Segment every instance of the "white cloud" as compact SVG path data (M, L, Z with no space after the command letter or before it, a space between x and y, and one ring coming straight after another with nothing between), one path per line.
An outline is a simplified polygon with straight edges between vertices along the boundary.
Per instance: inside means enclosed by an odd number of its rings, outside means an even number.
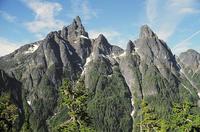
M4 38L0 37L0 48L1 46L0 51L0 56L2 56L8 54L12 52L18 48L19 48L20 44L19 46L19 43L12 42Z
M11 15L4 11L0 10L0 16L4 19L9 22L14 22L16 20L16 16Z
M97 11L91 7L88 0L71 0L71 8L72 10L71 15L72 17L80 15L78 16L81 16L84 20L88 20L92 18L97 17Z
M147 16L149 21L152 22L156 19L157 15L157 0L147 0L147 4L146 2L147 5L146 10Z
M62 9L62 8L61 4L55 2L51 2L44 0L24 0L24 1L29 8L34 12L35 16L34 20L33 21L27 22L24 24L27 26L28 30L34 33L39 34L46 34L46 32L53 30L61 29L64 24L64 22L60 20L56 19L57 13L59 13Z
M196 13L200 13L200 10L192 8L186 7L181 9L180 9L179 13L184 14L190 14L193 13L191 14Z
M149 24L155 29L158 34L159 37L164 40L168 40L174 33L175 32L177 27L186 15L189 15L200 12L199 11L199 10L195 8L194 4L198 1L194 0L167 0L163 1L155 0L146 0L146 13L148 21L147 23L151 23ZM159 6L159 11L158 9Z

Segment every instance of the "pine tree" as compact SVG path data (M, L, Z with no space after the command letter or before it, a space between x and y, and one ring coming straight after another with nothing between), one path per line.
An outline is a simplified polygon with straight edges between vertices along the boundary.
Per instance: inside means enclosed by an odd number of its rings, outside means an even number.
M191 113L192 106L193 108L194 106L192 104L186 101L182 104L174 104L173 111L173 112L170 119L170 126L171 130L176 131L178 131L183 132L181 131L187 132L200 131L200 115L198 114Z
M150 132L155 131L159 129L159 122L157 114L156 114L154 109L152 109L148 106L147 101L146 103L143 99L142 101L141 108L141 119L143 119L139 122L138 126L139 125L141 131Z
M68 114L70 117L71 118L59 126L58 131L67 132L89 132L94 131L93 129L89 127L90 123L90 119L87 113L86 114L87 104L88 95L87 93L84 85L84 81L83 80L79 80L73 90L73 87L70 81L66 80L63 83L63 84L60 89L61 97L62 99L61 104L62 106L66 106L68 110Z
M11 131L15 130L14 123L15 125L16 120L18 117L18 110L16 106L10 101L10 96L6 95L1 95L0 98L0 131Z

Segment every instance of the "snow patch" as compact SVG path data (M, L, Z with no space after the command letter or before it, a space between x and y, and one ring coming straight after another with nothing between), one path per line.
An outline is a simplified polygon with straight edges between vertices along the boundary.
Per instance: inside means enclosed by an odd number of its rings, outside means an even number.
M30 106L31 105L31 101L27 100L27 102Z
M83 35L80 35L80 38L89 39L89 38Z
M111 75L113 74L107 76L111 78L113 76Z
M85 68L83 68L81 75L82 77L85 73Z
M111 55L112 58L116 59L118 56L116 56L113 52Z
M126 52L124 52L118 56L121 56L119 57L126 56Z
M184 74L183 70L182 69L181 67L180 72Z
M92 54L88 57L87 58L84 66L83 66L81 75L82 77L85 73L87 68L87 66L93 59L94 53L90 53Z
M132 118L133 117L135 112L134 105L134 100L132 96L131 101L131 103L133 108L131 114Z
M80 63L78 63L78 67L79 66L82 71L83 69L82 64Z
M86 60L86 62L84 66L87 66L89 62L91 62L93 58L93 53L91 53L91 54Z
M198 92L198 95L200 99L200 92Z
M31 48L30 46L28 50L23 53L27 54L32 53L34 52L38 49L39 45L40 44L35 44L31 46Z
M77 43L77 41L74 41L74 43Z
M87 66L90 61L91 63L92 58L90 57L89 56L86 60L85 66Z
M136 48L135 46L135 51L137 52L139 48Z
M136 53L134 52L130 53L133 55L136 55Z

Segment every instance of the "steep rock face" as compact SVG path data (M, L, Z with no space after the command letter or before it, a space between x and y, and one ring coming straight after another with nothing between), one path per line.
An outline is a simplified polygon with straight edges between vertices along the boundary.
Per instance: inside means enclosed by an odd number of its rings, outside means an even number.
M175 80L174 85L174 87L177 87L178 83L178 79L177 78L179 75L178 71L179 69L176 62L175 58L172 53L170 49L167 47L166 43L161 40L159 40L156 34L146 25L141 27L140 36L134 43L129 42L127 47L129 49L124 59L123 58L121 64L121 68L125 73L124 72L125 77L129 83L128 82L130 88L132 88L131 82L135 84L141 80L146 83L141 84L136 87L141 87L143 84L143 95L139 94L139 96L147 95L151 95L158 94L159 90L158 82L155 82L151 80L146 80L144 79L149 79L153 75L158 75L160 76L158 77L163 79L169 83L171 80ZM137 69L137 74L135 74L131 73L131 72L134 68ZM134 74L131 76L138 76L136 80L138 80L136 82L134 81L136 77L132 77L128 74ZM132 67L130 68L125 68L123 67ZM128 47L133 47L135 48L130 48ZM127 78L126 76L127 74L128 76ZM157 79L154 81L158 81ZM153 85L148 85L151 84ZM144 91L147 90L146 92Z
M200 75L200 55L197 51L191 49L187 50L187 51L180 54L179 58L178 58L181 69L181 71L182 73L191 84L192 85L197 89L199 97L200 97L200 81L199 83Z
M131 53L134 51L135 51L135 45L130 39L127 44L126 52Z
M68 29L66 34L59 31L52 32L47 35L45 39L34 43L30 44L24 46L12 53L6 56L0 58L1 63L0 65L0 69L4 69L10 76L22 82L22 88L24 93L23 97L23 101L26 107L30 108L29 112L29 122L31 122L31 128L35 131L47 131L46 119L53 114L54 108L56 107L58 95L57 94L57 88L59 87L63 77L68 78L72 80L76 78L78 74L80 74L82 66L85 62L86 57L89 55L91 46L89 39L82 38L80 35L87 35L83 27L79 18L76 18L73 22L67 29ZM70 42L77 40L77 44Z
M146 99L151 106L155 108L158 113L165 113L169 112L172 102L177 101L177 102L185 99L186 98L192 98L197 102L197 95L193 86L189 84L190 83L181 77L179 72L180 70L175 57L167 46L165 42L159 39L155 33L146 25L141 27L140 37L133 43L129 41L128 43L126 52L119 56L118 62L120 67L120 70L126 81L126 82L130 89L132 95L132 99L131 99L133 107L131 115L136 123L138 119L138 111L141 111L138 108L138 100Z
M200 55L197 51L190 49L185 52L181 53L179 57L181 62L182 62L186 69L187 67L194 71L199 70L200 66Z
M88 34L85 30L82 24L79 16L77 16L69 26L65 27L60 31L59 32L62 38L70 43L76 51L76 52L81 59L82 59L83 63L85 63L85 58L88 57L91 51L91 41L88 36Z
M171 71L176 75L178 70L178 66L177 66L175 58L171 51L168 47L165 42L159 39L158 38L156 34L146 25L141 27L140 36L140 38L135 42L136 48L135 48L137 52L141 57L141 60L148 64L155 64L160 71L163 76L167 77L167 76L164 70L163 72L162 69L167 69Z

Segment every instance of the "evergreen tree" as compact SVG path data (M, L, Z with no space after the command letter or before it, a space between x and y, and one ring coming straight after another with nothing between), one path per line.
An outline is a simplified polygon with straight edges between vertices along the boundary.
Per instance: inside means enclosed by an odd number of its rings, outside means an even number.
M58 131L67 132L89 132L94 131L93 129L89 127L90 123L89 117L87 113L86 114L87 105L88 93L87 95L86 90L84 85L84 81L82 80L77 81L77 83L73 89L73 87L70 81L66 80L63 83L63 84L60 89L61 99L61 106L66 106L68 110L68 114L70 118L70 119L65 122L58 127Z
M143 119L139 122L138 126L139 125L141 131L150 132L151 132L155 131L159 129L159 122L157 114L156 114L154 109L150 108L147 103L147 101L146 103L143 99L141 105L141 119Z
M194 106L192 104L186 101L182 104L174 104L173 111L173 112L170 119L170 126L171 130L175 131L182 132L182 131L187 132L200 131L200 116L199 114L191 113L192 106L193 108Z
M7 95L1 95L0 98L0 131L11 131L15 130L15 129L14 125L18 116L18 110L16 106L10 101L10 97Z
M143 100L142 99L141 110L141 120L138 125L139 125L141 131L150 132L166 132L170 131L183 132L196 132L200 131L200 115L198 114L192 113L191 110L194 106L190 103L186 101L182 104L174 104L172 111L173 112L168 114L171 114L169 120L164 119L160 119L154 110L155 109L150 108L148 104Z

